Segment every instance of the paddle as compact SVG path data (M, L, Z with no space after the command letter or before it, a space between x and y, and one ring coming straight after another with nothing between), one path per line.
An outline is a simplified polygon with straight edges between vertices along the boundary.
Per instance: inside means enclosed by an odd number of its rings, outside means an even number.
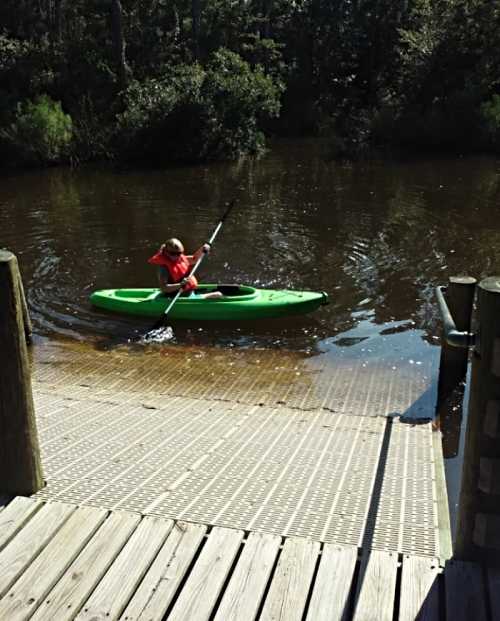
M235 204L234 198L228 205L223 215L219 221L212 235L207 243L211 247L224 222ZM152 329L151 331L156 330L163 325L170 311L182 293L182 288L179 289L167 307L159 320ZM195 274L206 255L208 251L204 250L201 256L197 260L189 274L186 278L188 279Z

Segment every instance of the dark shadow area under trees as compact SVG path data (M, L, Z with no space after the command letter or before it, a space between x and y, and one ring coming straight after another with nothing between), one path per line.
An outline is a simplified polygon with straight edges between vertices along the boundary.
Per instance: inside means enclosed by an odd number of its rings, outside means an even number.
M266 135L316 134L328 139L332 157L353 157L372 148L461 152L500 150L500 3L496 0L449 0L437 3L420 0L338 0L334 2L323 0L147 0L74 0L5 0L0 7L0 165L36 165L109 159L155 164L197 162L259 153L264 147Z

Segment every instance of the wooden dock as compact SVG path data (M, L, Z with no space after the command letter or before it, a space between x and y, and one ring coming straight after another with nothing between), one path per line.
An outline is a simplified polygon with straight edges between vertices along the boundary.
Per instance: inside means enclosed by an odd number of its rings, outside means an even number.
M343 620L368 621L461 620L492 621L500 619L500 571L484 569L475 565L450 561L443 566L436 559L372 550L360 555L357 547L325 544L298 537L287 537L179 521L131 513L16 497L0 511L0 620L7 621L123 620L216 621L302 621Z
M126 356L98 353L77 371L81 353L66 352L58 364L39 362L35 372L34 393L46 486L31 498L15 497L0 510L0 620L175 620L362 621L499 619L499 572L450 560L450 536L440 437L429 421L431 394L424 380L404 372L389 372L378 366L339 366L334 374L307 359L283 362L274 374L278 359L246 361L228 384L208 386L201 376L185 386L165 381L162 371L172 369L171 359L138 370Z
M9 413L2 451L5 478L2 490L28 495L0 499L0 621L49 620L267 621L364 621L461 620L496 621L500 620L500 569L451 560L451 539L440 437L432 421L431 375L365 362L340 364L329 370L322 358L270 356L261 367L262 351L254 361L215 356L193 366L188 351L164 361L147 359L129 365L125 356L90 353L66 356L36 373L35 396L45 474L42 470L24 337L18 338L26 328L14 269L4 280L10 293L4 338L18 374L9 382L20 394L2 403L2 413ZM498 536L494 529L478 543L473 537L469 522L461 549L482 545L491 556L466 554L462 558L483 558L497 565ZM498 359L483 373L497 389ZM497 514L477 514L485 525L494 522ZM2 260L17 265L12 254ZM487 491L497 494L489 479ZM487 434L498 437L490 424ZM478 492L474 480L469 494ZM240 369L226 373L237 362Z
M45 482L36 499L137 513L287 537L304 537L315 541L448 559L451 545L440 436L432 427L432 392L429 386L430 368L420 376L409 369L386 369L381 364L339 363L332 369L321 358L276 352L251 352L189 351L180 356L176 348L135 356L126 351L98 351L88 347L70 345L36 350L33 387Z

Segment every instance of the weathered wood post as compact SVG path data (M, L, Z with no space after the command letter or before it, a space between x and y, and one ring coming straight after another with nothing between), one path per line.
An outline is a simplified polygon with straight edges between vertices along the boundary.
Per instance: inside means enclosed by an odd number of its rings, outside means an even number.
M458 455L462 414L463 389L459 389L466 376L467 370L469 349L465 347L455 347L451 345L443 337L442 342L438 381L438 390L436 411L443 436L443 452L445 459ZM452 276L449 280L446 292L446 301L457 330L461 332L470 332L472 312L477 281L475 278L466 276Z
M455 546L455 556L460 559L481 561L498 565L500 561L500 276L483 279L478 287L478 317L475 347L472 359L468 420L465 441L465 447Z
M26 326L23 308L23 297L21 293L21 282L17 260L13 253L0 249L0 360L2 364L2 370L0 374L0 492L29 495L41 489L43 485L42 471L35 418L26 340Z

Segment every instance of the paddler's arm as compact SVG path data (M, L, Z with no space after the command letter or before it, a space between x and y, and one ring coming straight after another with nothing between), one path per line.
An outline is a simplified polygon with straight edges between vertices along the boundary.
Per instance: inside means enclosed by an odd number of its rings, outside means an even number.
M187 258L191 265L192 265L204 254L208 254L210 251L210 245L209 243L205 243L199 248L195 252L193 255L187 255Z
M167 294L176 293L183 285L183 283L169 283L168 280L169 277L168 272L165 268L158 268L158 278L160 289L163 293Z

